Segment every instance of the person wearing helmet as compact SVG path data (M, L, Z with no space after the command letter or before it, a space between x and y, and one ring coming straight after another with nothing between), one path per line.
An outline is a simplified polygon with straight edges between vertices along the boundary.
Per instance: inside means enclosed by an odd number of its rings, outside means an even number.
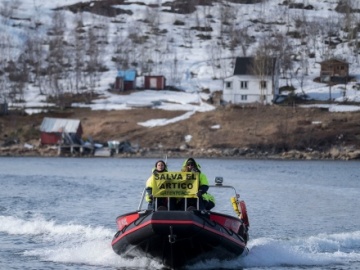
M152 192L152 183L153 175L151 175L146 182L146 196L145 198L148 203L148 210L153 210L155 205L154 206L154 202ZM159 160L155 162L155 166L152 170L152 174L163 173L161 172L166 172L168 171L166 163L162 160ZM165 207L166 207L166 200L164 199L158 199L158 209L160 206Z
M208 210L212 209L215 205L215 200L213 196L208 193L207 192L209 188L208 180L206 175L205 174L201 172L200 167L201 168L200 164L197 163L194 158L188 158L183 163L181 171L186 172L198 172L199 174L199 189L197 193L197 195L199 199L199 210ZM196 200L190 199L188 199L188 203L189 207L195 207L196 203Z

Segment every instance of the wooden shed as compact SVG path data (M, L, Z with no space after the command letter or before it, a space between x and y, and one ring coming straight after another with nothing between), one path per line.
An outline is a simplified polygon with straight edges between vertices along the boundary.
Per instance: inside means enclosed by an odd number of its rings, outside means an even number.
M114 90L119 91L124 91L136 89L136 74L137 76L136 70L130 69L128 70L119 70L117 76L115 80L114 89Z
M340 81L344 81L346 82L349 76L349 64L346 62L341 60L335 59L330 59L324 61L320 63L321 68L320 75L320 80L321 82Z
M151 75L146 75L148 76L144 76L144 88L147 89L160 90L164 90L166 86L166 81L165 77L160 75L161 76Z
M124 78L122 77L117 76L115 80L114 89L114 90L119 91L124 91Z
M58 144L62 141L64 133L69 136L75 140L80 140L83 133L83 129L80 120L75 119L71 119L53 118L45 117L42 122L40 127L41 137L41 144Z

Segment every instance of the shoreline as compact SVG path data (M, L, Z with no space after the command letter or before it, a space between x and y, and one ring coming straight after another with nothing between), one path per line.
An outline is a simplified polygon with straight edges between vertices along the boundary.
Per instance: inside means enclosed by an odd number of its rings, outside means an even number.
M237 148L217 149L219 148L199 149L158 149L140 148L132 151L116 153L112 150L105 148L102 149L105 154L99 155L92 153L80 153L78 150L72 153L68 152L59 154L58 147L56 146L44 146L12 145L13 146L0 147L0 157L67 157L106 158L157 158L161 157L184 158L192 157L197 158L216 158L269 160L360 160L360 150L352 147L334 147L326 151L321 152L308 150L308 151L291 150L278 153L274 153L263 151L257 151L253 149L245 148L241 149Z

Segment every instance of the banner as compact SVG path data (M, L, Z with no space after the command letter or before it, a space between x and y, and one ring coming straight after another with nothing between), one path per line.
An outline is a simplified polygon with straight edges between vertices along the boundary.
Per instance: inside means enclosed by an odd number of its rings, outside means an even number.
M199 184L199 173L183 172L164 172L153 175L152 182L152 193L154 197L165 197L188 198L197 198L196 193L198 192Z

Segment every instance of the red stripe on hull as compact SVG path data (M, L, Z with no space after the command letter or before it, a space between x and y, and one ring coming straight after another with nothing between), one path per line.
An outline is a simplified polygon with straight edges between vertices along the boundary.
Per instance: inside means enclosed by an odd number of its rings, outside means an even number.
M221 236L226 238L235 243L244 247L245 247L245 243L234 238L225 233L223 233L217 230L212 229L196 222L192 221L171 220L171 222L168 221L170 220L149 220L123 233L118 237L112 241L112 245L116 244L119 240L128 235L147 226L154 224L158 224L181 225L194 225L201 228Z

